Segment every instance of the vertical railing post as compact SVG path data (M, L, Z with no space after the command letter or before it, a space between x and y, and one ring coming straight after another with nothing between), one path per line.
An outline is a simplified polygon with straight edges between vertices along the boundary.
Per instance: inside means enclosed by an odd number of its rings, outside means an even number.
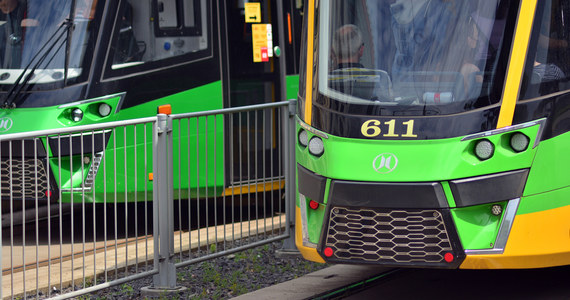
M295 126L296 104L296 100L290 100L288 107L284 107L282 116L283 144L283 156L285 183L285 198L287 225L286 229L289 237L284 240L282 249L278 250L275 254L279 257L292 256L298 256L300 254L295 245L295 213L296 189L295 144Z
M174 219L173 196L173 164L172 151L173 147L172 136L172 120L169 115L163 114L157 114L157 122L153 130L153 210L154 257L154 267L158 270L158 274L154 275L152 285L141 289L143 296L167 296L184 290L187 288L176 286L176 268L173 260L174 256Z

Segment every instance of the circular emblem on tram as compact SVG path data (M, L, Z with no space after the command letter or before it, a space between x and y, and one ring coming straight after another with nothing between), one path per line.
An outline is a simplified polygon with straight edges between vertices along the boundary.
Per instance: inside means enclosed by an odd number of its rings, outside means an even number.
M373 162L373 167L375 171L381 174L386 174L391 172L395 170L398 164L398 159L395 154L389 153L382 153L375 158Z
M2 117L4 118L0 118L0 132L5 132L11 129L11 128L13 124L13 120L9 117Z

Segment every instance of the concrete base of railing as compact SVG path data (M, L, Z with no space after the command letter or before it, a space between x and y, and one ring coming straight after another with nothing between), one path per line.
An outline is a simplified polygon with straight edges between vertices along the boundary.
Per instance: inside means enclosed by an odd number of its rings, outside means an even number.
M302 256L300 252L296 249L280 249L275 251L275 256L278 258L299 258Z
M165 297L170 298L170 296L173 296L179 293L185 292L187 289L186 287L164 288L155 287L149 286L150 287L145 287L141 288L141 293L143 297L161 297L161 298Z

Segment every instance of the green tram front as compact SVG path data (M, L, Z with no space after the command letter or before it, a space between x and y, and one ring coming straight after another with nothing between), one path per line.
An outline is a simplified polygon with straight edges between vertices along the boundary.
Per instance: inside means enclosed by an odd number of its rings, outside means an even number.
M390 1L353 0L349 1L308 1L306 8L300 84L296 151L297 171L296 241L305 259L322 262L446 268L530 268L570 264L568 239L570 194L567 172L570 121L568 117L570 60L568 48L570 1L503 0L481 1L406 0Z

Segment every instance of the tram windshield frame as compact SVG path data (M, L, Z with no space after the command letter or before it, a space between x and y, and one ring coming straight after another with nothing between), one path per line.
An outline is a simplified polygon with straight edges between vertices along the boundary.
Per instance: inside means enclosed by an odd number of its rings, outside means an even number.
M508 0L477 1L469 0L401 0L393 1L349 0L320 1L317 10L317 32L319 52L317 68L317 82L319 94L315 104L341 113L362 115L389 116L405 115L411 116L448 115L496 105L500 102L517 14L520 1Z
M91 0L77 0L31 1L7 0L3 2L12 2L17 4L16 8L7 8L0 5L0 90L5 91L12 89L14 85L28 84L34 86L34 90L48 90L74 84L86 80L91 63L95 43L101 22L102 11L105 1ZM32 71L34 76L27 77Z

